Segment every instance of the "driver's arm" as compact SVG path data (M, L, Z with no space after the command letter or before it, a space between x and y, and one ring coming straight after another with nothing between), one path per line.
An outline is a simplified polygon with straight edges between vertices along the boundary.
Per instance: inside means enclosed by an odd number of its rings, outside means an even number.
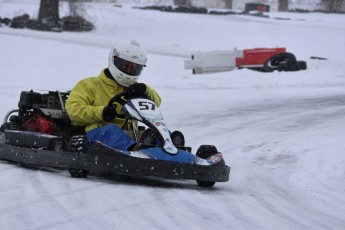
M78 125L84 125L98 123L103 123L102 113L104 108L104 106L93 105L94 97L93 92L91 91L89 86L90 82L86 80L82 80L73 88L66 102L66 110L72 122Z

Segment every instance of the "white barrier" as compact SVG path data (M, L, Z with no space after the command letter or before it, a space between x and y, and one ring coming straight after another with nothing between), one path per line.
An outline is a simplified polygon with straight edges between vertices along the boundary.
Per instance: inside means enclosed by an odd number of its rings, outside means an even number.
M220 51L198 52L191 54L191 60L185 60L184 65L184 69L192 69L194 75L195 74L212 73L219 72L228 71L232 70L236 68L263 68L264 64L272 57L277 54L286 52L286 48L256 48L252 49L239 50L225 51Z

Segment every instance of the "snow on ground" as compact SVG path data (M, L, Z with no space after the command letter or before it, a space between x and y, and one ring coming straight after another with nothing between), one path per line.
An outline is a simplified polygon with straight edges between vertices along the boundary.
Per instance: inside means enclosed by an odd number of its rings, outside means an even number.
M134 37L141 41L148 51L148 64L140 80L153 86L163 96L162 113L172 130L179 129L185 134L188 143L195 152L200 144L214 144L224 155L227 164L232 167L229 182L216 184L212 189L199 188L194 181L178 181L141 178L131 181L91 177L84 179L69 178L68 172L49 169L35 170L0 161L0 229L6 229L222 229L344 229L345 161L345 67L343 55L345 48L345 34L344 15L318 14L269 13L270 18L259 18L251 16L220 16L166 13L154 11L147 11L96 3L87 7L87 16L95 21L97 30L87 33L49 33L26 30L16 30L5 27L0 27L0 87L1 97L0 118L4 117L7 111L16 107L19 99L20 92L24 90L69 90L82 78L98 74L106 65L110 46L120 38ZM183 63L195 51L244 49L257 47L285 47L299 59L307 61L308 69L304 71L264 73L243 69L228 72L204 75L193 75L190 70L184 70ZM0 2L0 17L26 12L33 16L38 13L38 1L15 1ZM329 60L312 60L311 56L325 57ZM292 20L277 20L278 17Z

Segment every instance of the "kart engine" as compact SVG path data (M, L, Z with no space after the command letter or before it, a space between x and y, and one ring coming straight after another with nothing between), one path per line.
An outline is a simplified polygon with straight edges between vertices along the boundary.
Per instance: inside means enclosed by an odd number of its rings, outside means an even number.
M47 93L39 93L31 91L22 91L18 105L17 115L11 115L9 118L9 122L5 123L2 128L13 130L20 130L48 134L57 136L70 137L77 128L79 133L80 127L73 126L65 110L64 104L68 97L69 92L65 93L57 91L50 91Z

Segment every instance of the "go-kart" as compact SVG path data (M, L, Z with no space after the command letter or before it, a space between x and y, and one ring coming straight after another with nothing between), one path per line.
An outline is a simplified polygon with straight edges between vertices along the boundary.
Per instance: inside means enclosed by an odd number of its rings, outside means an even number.
M184 146L184 136L179 132L170 132L156 104L150 99L141 97L124 100L124 94L115 95L108 104L118 103L122 105L125 122L124 128L139 143L141 135L149 128L155 132L157 140L154 144L145 144L135 151L123 151L109 147L99 142L95 142L90 146L83 127L73 125L65 110L64 104L70 93L50 91L46 93L39 93L31 91L22 91L17 109L11 110L6 114L0 130L0 159L15 162L26 165L41 167L51 167L69 170L72 177L85 177L90 173L95 173L99 175L121 175L168 178L173 179L185 179L196 180L199 186L206 187L211 187L217 182L225 182L229 180L230 167L226 165L222 155L213 145L201 145L194 156L191 152L191 148Z

